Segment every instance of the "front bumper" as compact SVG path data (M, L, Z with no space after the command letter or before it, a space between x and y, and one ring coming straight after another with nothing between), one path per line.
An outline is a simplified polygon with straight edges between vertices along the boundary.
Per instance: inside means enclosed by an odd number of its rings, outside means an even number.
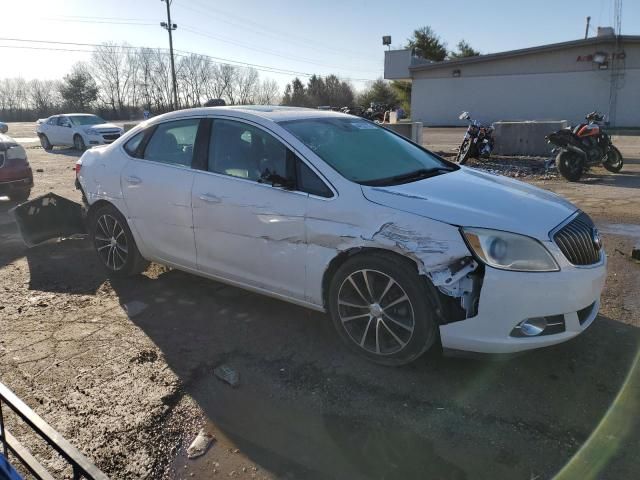
M600 304L600 297L606 278L606 257L602 251L600 264L584 268L564 265L560 272L512 272L486 267L479 303L478 316L440 326L442 346L448 349L485 353L512 353L561 343L578 335L589 327L597 315ZM559 315L564 316L565 331L553 334L531 337L511 337L514 327L524 320L537 317L553 317Z
M120 137L123 133L103 133L105 134L93 135L89 135L85 134L86 142L85 142L87 146L103 145L112 143Z

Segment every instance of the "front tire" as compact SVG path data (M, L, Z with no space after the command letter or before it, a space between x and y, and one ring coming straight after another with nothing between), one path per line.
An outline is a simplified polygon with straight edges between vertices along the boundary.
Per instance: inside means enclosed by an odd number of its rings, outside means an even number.
M86 150L86 146L84 141L81 135L77 134L73 137L74 150L75 149L79 151L83 151Z
M575 182L579 181L584 170L584 160L576 153L568 151L563 151L556 157L556 164L559 171L564 178L571 182Z
M607 170L613 173L619 173L623 167L624 163L623 158L621 152L617 148L612 146L609 151L607 161L603 162L603 167Z
M329 292L329 310L335 327L344 343L353 351L376 363L389 366L399 366L413 362L433 346L437 338L437 322L435 294L424 279L419 276L415 267L409 260L399 261L390 254L375 253L358 255L346 261L336 272L331 281Z
M148 267L149 262L143 258L138 249L125 217L114 207L110 205L105 205L97 209L90 217L90 239L102 264L110 276L121 277L133 276L143 272Z

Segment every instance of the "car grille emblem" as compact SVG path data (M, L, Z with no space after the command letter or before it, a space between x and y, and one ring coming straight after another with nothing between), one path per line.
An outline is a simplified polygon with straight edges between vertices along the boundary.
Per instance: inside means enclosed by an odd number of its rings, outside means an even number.
M598 231L594 226L591 230L591 235L593 243L597 251L601 250L602 246L602 241Z

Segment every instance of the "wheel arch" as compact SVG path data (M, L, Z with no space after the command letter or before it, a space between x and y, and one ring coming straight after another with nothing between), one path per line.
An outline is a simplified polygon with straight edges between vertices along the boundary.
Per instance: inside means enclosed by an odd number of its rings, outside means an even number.
M90 205L87 211L87 220L90 220L97 210L105 206L110 206L114 208L120 212L126 219L126 215L113 203L107 200L103 199L99 199Z
M348 260L356 256L369 255L373 255L377 254L396 258L400 261L404 262L414 268L417 273L421 272L419 266L415 259L392 250L378 247L368 247L360 246L341 251L332 258L324 272L322 279L322 297L323 307L328 311L330 283L337 270ZM419 275L431 286L430 280L424 275Z

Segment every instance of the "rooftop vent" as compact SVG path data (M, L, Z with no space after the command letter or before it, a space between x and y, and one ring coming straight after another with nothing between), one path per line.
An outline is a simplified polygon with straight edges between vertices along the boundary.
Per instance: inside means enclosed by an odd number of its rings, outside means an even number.
M597 30L597 37L602 37L615 36L615 32L613 27L598 27Z

